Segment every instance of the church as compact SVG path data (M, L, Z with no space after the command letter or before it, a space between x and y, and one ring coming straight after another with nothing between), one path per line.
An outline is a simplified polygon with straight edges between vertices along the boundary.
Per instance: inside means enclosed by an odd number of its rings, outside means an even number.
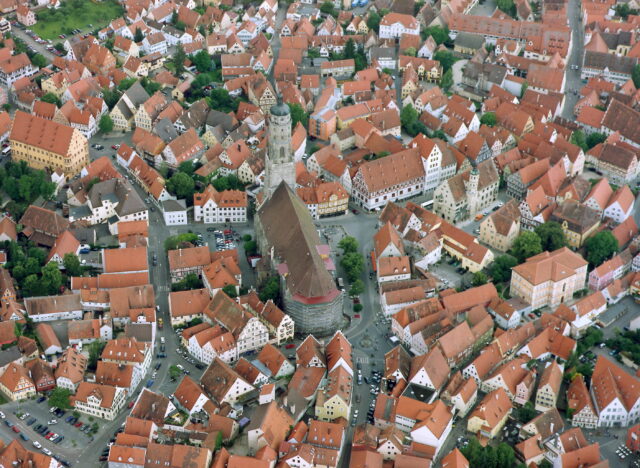
M330 255L330 247L321 241L308 209L295 192L295 164L290 145L291 137L291 115L287 105L279 103L270 108L268 147L265 164L266 171L261 203L255 218L256 239L263 257L262 267L279 276L285 312L295 321L296 332L320 335L330 335L340 326L343 309L343 292L337 288L332 272L336 269Z

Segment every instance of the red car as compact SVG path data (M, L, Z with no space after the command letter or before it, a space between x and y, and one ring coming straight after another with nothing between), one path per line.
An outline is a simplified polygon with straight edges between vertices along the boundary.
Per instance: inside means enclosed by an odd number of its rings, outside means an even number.
M117 150L119 149L120 145L117 145L115 144L111 146L112 149Z
M288 344L284 347L287 349L291 349L295 347L295 344L291 343L289 344Z
M78 422L73 425L77 428L81 428L79 427L83 426L83 423L82 422Z
M134 405L135 403L136 402L132 401L128 404L128 408L131 409Z
M14 431L12 432L19 433L21 432L19 428L15 425L11 428Z
M357 319L361 318L360 314L356 314L355 313L354 318L359 318Z

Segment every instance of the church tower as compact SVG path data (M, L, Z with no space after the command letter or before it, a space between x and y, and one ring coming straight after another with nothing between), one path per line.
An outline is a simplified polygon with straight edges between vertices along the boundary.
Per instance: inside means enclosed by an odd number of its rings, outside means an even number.
M469 214L472 218L476 214L479 208L480 202L478 190L479 186L479 172L477 166L474 161L471 169L468 182L466 185L466 192Z
M266 200L270 197L283 180L290 188L295 191L295 163L291 148L291 125L292 121L289 107L280 100L277 104L271 107L270 112L268 132L268 144L265 165L265 179L263 193Z

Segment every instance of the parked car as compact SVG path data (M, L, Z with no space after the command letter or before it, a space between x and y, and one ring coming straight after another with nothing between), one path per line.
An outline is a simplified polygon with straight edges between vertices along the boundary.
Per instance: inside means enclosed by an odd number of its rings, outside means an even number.
M42 448L42 446L39 442L34 440L32 443L34 447L38 448L38 449Z
M13 432L18 433L20 433L21 432L18 426L13 425L11 428Z
M52 452L48 449L44 447L42 448L42 452L49 456L53 455L52 454Z
M44 396L42 396L37 399L37 403L40 403L46 400L46 397Z

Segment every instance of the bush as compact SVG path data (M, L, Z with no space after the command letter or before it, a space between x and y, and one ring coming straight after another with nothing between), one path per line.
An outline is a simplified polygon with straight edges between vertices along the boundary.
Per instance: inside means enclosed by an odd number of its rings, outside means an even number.
M361 312L363 309L363 305L359 303L358 304L354 304L353 309L353 311L357 313L357 312Z

